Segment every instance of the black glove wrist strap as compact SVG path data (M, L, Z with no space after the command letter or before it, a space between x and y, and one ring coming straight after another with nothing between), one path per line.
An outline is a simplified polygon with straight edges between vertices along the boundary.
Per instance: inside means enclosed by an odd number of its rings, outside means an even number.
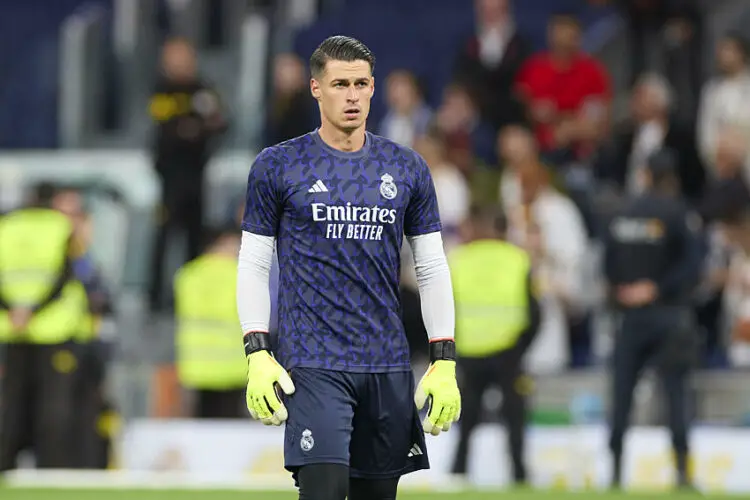
M265 332L249 332L243 336L243 340L246 357L256 352L263 350L270 351L270 347L269 334Z
M455 342L452 340L439 340L430 342L429 346L430 362L434 362L438 360L446 360L455 361L456 355Z

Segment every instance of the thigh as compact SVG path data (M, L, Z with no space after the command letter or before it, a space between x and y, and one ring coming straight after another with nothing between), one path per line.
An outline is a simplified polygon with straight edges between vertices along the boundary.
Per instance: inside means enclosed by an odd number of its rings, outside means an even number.
M336 464L313 464L302 466L298 471L296 485L299 489L299 500L346 500L349 486L349 470L347 466Z
M418 470L429 468L424 434L413 398L415 386L413 374L408 372L363 375L364 382L359 389L351 445L350 473L353 478L374 479L383 479L394 478Z
M351 374L327 370L298 368L290 373L296 389L292 396L285 396L284 401L290 415L286 423L284 449L285 465L295 476L300 467L312 464L330 464L349 465L349 449L352 432L355 401L355 389Z

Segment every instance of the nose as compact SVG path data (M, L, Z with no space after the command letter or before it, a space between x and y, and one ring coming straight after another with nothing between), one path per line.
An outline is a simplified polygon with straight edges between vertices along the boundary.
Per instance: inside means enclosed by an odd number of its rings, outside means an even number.
M347 95L347 101L350 102L357 102L359 99L359 93L358 89L354 86L350 86L348 90Z

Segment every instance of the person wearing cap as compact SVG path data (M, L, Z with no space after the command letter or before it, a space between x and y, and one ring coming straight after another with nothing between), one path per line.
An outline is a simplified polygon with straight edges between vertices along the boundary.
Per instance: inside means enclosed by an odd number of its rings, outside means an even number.
M640 171L644 191L628 200L623 208L609 223L605 238L604 271L614 309L620 316L612 360L612 414L610 444L613 460L612 487L620 487L623 439L628 423L634 392L639 376L647 364L653 363L663 380L669 413L669 424L676 461L678 487L687 487L690 483L687 469L688 451L687 376L697 356L698 341L690 301L692 292L699 280L703 255L701 242L697 234L699 219L688 210L680 198L680 186L675 153L665 149L653 153Z

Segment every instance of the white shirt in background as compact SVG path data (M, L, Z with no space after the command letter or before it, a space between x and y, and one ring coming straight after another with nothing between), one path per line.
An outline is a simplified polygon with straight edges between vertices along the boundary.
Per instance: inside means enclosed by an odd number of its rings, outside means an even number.
M525 359L526 366L530 373L537 374L555 373L564 370L570 363L569 333L566 307L560 295L565 296L573 310L588 307L585 277L585 267L588 249L588 238L580 211L570 199L553 189L549 188L537 197L531 208L533 217L540 228L546 259L535 268L536 277L540 280L542 319L540 330ZM522 210L520 200L520 189L517 179L511 174L506 174L501 185L501 194L511 227L518 218L518 211ZM513 242L515 231L509 230L509 239Z
M728 78L717 78L708 82L704 87L701 97L697 123L699 152L706 165L713 165L718 141L723 129L730 127L741 131L750 143L750 72L743 72L736 76ZM746 165L746 178L750 180L750 153Z
M737 250L731 258L729 268L729 276L724 295L724 312L729 332L732 331L737 321L750 319L750 257L741 250ZM729 337L728 352L729 359L733 367L750 367L750 343L738 341L733 341Z

